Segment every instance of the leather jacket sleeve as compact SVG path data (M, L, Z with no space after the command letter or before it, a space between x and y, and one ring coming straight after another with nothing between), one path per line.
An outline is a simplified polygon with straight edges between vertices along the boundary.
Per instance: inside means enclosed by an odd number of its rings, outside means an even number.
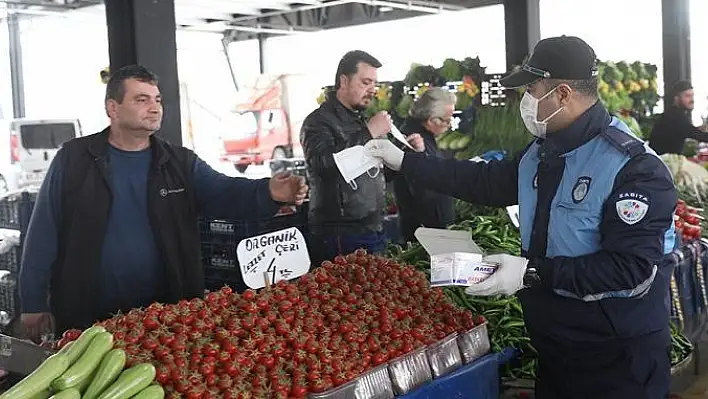
M333 129L332 127L314 118L308 118L303 125L301 132L301 142L303 149L305 159L307 159L309 172L321 178L325 179L336 178L339 172L333 158L333 154L338 151L334 140Z

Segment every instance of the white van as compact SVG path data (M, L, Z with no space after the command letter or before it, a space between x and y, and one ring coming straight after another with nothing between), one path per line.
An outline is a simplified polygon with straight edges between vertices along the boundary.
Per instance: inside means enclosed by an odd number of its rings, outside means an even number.
M78 119L15 119L7 121L0 121L0 143L7 138L8 150L3 152L4 145L0 145L0 196L6 192L41 184L52 160L58 151L65 142L82 135Z

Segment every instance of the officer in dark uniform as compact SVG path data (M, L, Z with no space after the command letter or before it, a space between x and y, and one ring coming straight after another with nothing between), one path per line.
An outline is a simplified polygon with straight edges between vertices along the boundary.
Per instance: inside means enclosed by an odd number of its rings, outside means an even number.
M526 325L539 358L536 387L537 398L655 399L668 397L670 381L668 310L665 304L671 270L660 261L674 249L675 239L672 216L678 198L669 171L660 158L619 120L610 116L597 97L597 68L594 50L579 38L563 36L540 41L527 64L501 81L505 87L526 87L520 110L527 129L538 138L516 159L478 163L427 157L422 153L404 153L387 140L372 140L366 147L369 154L380 158L390 168L402 171L408 180L473 203L501 207L519 203L523 255L528 261L509 256L500 256L501 264L496 273L484 282L467 288L470 295L518 294L523 304Z

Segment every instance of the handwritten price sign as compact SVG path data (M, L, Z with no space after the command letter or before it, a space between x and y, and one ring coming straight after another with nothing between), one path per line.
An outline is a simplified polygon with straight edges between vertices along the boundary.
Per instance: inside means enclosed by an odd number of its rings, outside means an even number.
M274 284L281 280L290 280L306 274L309 270L311 262L303 234L296 227L286 229L245 239L238 244L236 251L243 279L247 286L253 289L263 288L265 284L264 273L266 273L270 284Z

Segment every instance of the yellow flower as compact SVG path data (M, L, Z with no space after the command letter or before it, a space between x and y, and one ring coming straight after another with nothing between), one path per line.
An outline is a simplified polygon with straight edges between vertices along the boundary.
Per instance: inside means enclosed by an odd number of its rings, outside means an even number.
M377 99L382 100L384 100L388 98L389 96L389 90L388 86L381 86L377 91L376 95Z
M326 100L326 90L323 90L317 98L317 102L319 106L320 105Z

